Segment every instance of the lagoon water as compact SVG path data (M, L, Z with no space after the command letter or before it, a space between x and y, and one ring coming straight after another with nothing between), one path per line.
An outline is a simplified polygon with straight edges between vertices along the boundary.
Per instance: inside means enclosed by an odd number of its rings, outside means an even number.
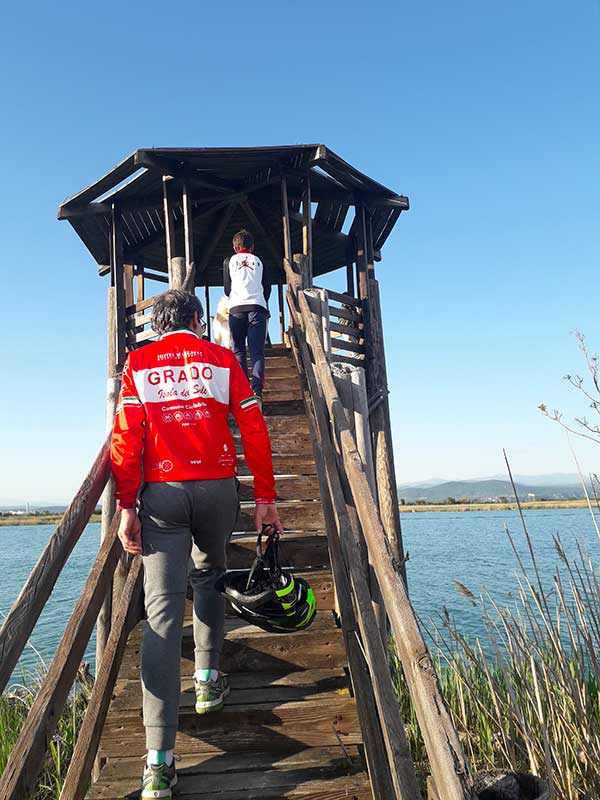
M452 581L460 581L477 596L486 586L500 605L511 605L510 593L516 589L515 571L517 567L505 530L507 525L527 566L530 560L518 513L514 511L482 512L419 512L402 514L403 536L410 557L407 565L410 594L418 614L425 620L446 607L462 632L470 636L483 634L479 610L457 592ZM18 668L33 672L40 664L40 657L49 664L97 552L100 525L88 526L68 562L48 604L30 639L40 656L29 647L24 653ZM600 562L600 543L588 510L584 509L527 510L526 520L534 545L539 568L549 586L558 561L552 536L559 534L566 553L575 555L578 540L588 549L595 563ZM0 613L7 613L53 530L52 525L0 527ZM93 664L94 644L92 640L84 658Z

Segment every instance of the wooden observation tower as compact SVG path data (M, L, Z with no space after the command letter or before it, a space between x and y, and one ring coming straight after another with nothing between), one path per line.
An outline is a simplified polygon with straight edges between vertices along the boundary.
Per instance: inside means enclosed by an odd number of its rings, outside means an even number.
M169 286L203 293L210 337L210 287L222 286L222 264L237 229L248 228L277 288L279 341L267 348L267 377L263 409L272 440L280 516L287 530L285 552L316 589L319 617L308 630L288 636L270 634L229 617L222 668L229 673L233 691L223 713L197 717L193 712L193 663L190 625L184 630L178 744L179 797L232 800L259 798L418 800L420 794L390 674L388 643L392 634L427 749L430 766L429 797L438 800L474 800L470 771L440 692L432 662L408 599L393 456L379 287L374 271L384 244L409 200L359 172L322 144L278 147L139 149L103 177L61 205L58 216L71 222L108 284L108 383L106 429L111 429L125 354L154 338L149 315L156 295ZM0 781L0 800L23 798L32 786L97 621L97 662L95 684L61 799L136 797L144 745L138 672L141 607L140 558L124 558L116 534L118 525L106 443L50 541L0 631L0 691L4 687L68 557L102 494L103 516L100 550L44 683ZM252 552L251 479L240 451L243 510L230 547L230 566L246 564ZM343 272L337 291L325 288L329 274Z

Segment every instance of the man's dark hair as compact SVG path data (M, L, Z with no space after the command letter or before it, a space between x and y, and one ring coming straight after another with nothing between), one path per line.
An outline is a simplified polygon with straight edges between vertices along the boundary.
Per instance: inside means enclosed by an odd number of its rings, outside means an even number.
M247 250L252 251L254 248L254 237L248 230L242 229L235 234L232 241L233 247L235 249Z
M200 320L203 315L203 306L195 294L185 291L173 289L158 295L154 303L151 316L151 328L158 333L162 334L190 327L194 314L197 313Z

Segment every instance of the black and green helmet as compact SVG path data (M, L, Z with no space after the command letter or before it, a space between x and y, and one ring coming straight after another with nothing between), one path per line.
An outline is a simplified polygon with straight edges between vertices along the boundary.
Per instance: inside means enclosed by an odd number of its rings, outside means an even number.
M306 629L316 616L316 605L313 591L305 579L295 574L289 569L282 569L279 563L279 532L272 529L262 551L262 539L265 528L257 540L257 555L250 570L230 570L216 583L216 588L223 593L236 613L245 620L267 631L279 633L291 633Z

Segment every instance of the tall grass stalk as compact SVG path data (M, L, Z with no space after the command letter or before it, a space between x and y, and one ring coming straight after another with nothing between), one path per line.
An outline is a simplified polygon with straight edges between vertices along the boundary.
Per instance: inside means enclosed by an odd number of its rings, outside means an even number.
M501 608L487 591L478 600L488 641L485 646L479 641L473 643L461 634L445 609L426 628L431 638L439 644L438 667L442 689L472 769L527 770L549 781L550 795L558 800L591 800L600 796L600 582L596 567L580 545L576 556L569 559L559 537L554 537L558 568L546 586L540 576L527 526L523 526L532 566L527 566L517 550L512 534L506 529L518 566L517 578L518 594L511 608ZM397 660L395 666L396 685L415 759L423 761L427 758Z
M43 769L28 800L58 800L89 699L90 687L90 680L87 674L80 670L80 675L70 696L51 741ZM22 684L13 684L0 697L0 775L3 773L11 751L18 738L24 722L34 701L44 676L39 674L32 678L23 678Z

